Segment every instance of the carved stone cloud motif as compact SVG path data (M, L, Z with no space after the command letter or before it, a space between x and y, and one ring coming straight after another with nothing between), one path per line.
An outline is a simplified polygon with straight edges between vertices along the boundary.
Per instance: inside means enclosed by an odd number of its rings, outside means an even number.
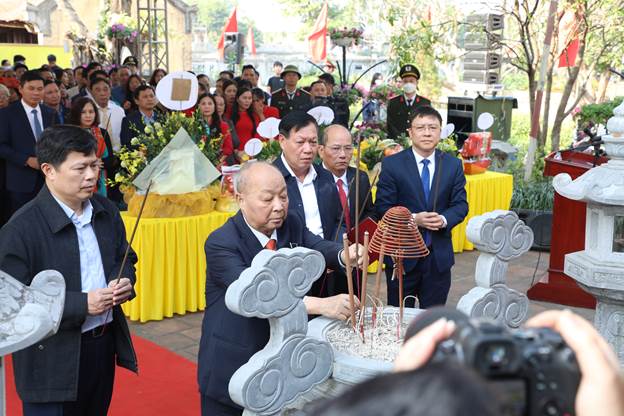
M507 287L505 278L509 261L519 257L528 251L533 243L533 231L521 221L515 212L509 211L496 210L470 219L467 228L467 237L481 253L477 261L475 273L476 287L460 299L457 308L472 317L488 317L513 328L520 326L527 317L529 304L526 295Z
M6 273L0 271L0 357L27 347L44 338L57 332L63 312L65 296L65 282L63 277L59 272L51 270L45 270L35 276L30 286L26 286Z
M229 392L232 400L245 408L245 415L276 415L286 405L327 379L332 374L333 353L329 343L307 336L307 312L302 299L325 269L325 260L319 252L299 247L275 251L263 250L254 259L251 264L227 290L225 300L227 306L231 311L246 317L265 318L269 320L271 331L270 339L265 348L257 353L231 377Z

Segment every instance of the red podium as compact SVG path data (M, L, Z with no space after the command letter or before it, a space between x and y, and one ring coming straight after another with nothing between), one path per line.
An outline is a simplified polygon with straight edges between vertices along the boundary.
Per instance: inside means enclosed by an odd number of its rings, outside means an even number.
M595 298L580 288L573 279L563 273L565 254L583 250L585 241L586 211L586 203L568 199L555 192L552 224L550 258L548 275L528 290L527 294L530 299L587 308L595 308L596 303ZM560 152L561 158L555 158L555 153L552 153L545 158L544 176L554 176L560 173L568 173L574 180L593 167L594 159L593 155L570 150ZM597 160L598 165L605 163L609 160L603 157Z

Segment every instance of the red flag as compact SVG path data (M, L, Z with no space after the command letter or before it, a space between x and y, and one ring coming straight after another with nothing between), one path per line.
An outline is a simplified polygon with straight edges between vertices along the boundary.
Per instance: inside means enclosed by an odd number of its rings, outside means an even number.
M238 32L237 20L236 13L237 11L235 6L226 24L225 25L217 45L218 53L222 60L224 56L224 50L225 32Z
M309 53L313 61L319 62L320 61L324 61L326 57L327 41L327 27L328 7L327 2L325 2L317 19L311 33L308 37L308 41Z
M253 31L251 26L249 26L246 41L246 46L251 55L256 55L256 49L254 36Z
M575 11L567 10L561 16L558 28L558 43L557 56L559 56L558 68L574 66L579 49L579 41L578 34L580 18Z

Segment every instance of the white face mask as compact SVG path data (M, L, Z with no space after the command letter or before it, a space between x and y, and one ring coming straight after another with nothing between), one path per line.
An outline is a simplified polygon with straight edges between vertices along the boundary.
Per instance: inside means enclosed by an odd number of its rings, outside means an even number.
M403 85L403 91L407 94L411 94L415 93L417 89L416 84L412 83L406 83L404 84Z

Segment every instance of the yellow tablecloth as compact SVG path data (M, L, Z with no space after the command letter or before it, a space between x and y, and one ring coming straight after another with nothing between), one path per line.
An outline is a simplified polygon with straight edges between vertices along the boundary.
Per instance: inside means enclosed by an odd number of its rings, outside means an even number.
M132 246L138 257L137 269L136 298L122 306L129 319L144 322L151 320L161 320L165 317L171 317L174 313L181 314L203 310L205 306L205 277L206 261L203 247L208 235L223 224L233 213L212 212L201 216L170 218L142 218ZM122 212L122 218L125 224L128 240L137 219Z
M486 171L485 173L473 175L466 175L466 188L469 211L467 216L463 222L455 227L452 231L452 240L454 252L458 253L467 250L473 250L474 246L466 237L466 227L470 218L498 209L505 210L509 210L513 188L513 179L512 175L502 173Z

